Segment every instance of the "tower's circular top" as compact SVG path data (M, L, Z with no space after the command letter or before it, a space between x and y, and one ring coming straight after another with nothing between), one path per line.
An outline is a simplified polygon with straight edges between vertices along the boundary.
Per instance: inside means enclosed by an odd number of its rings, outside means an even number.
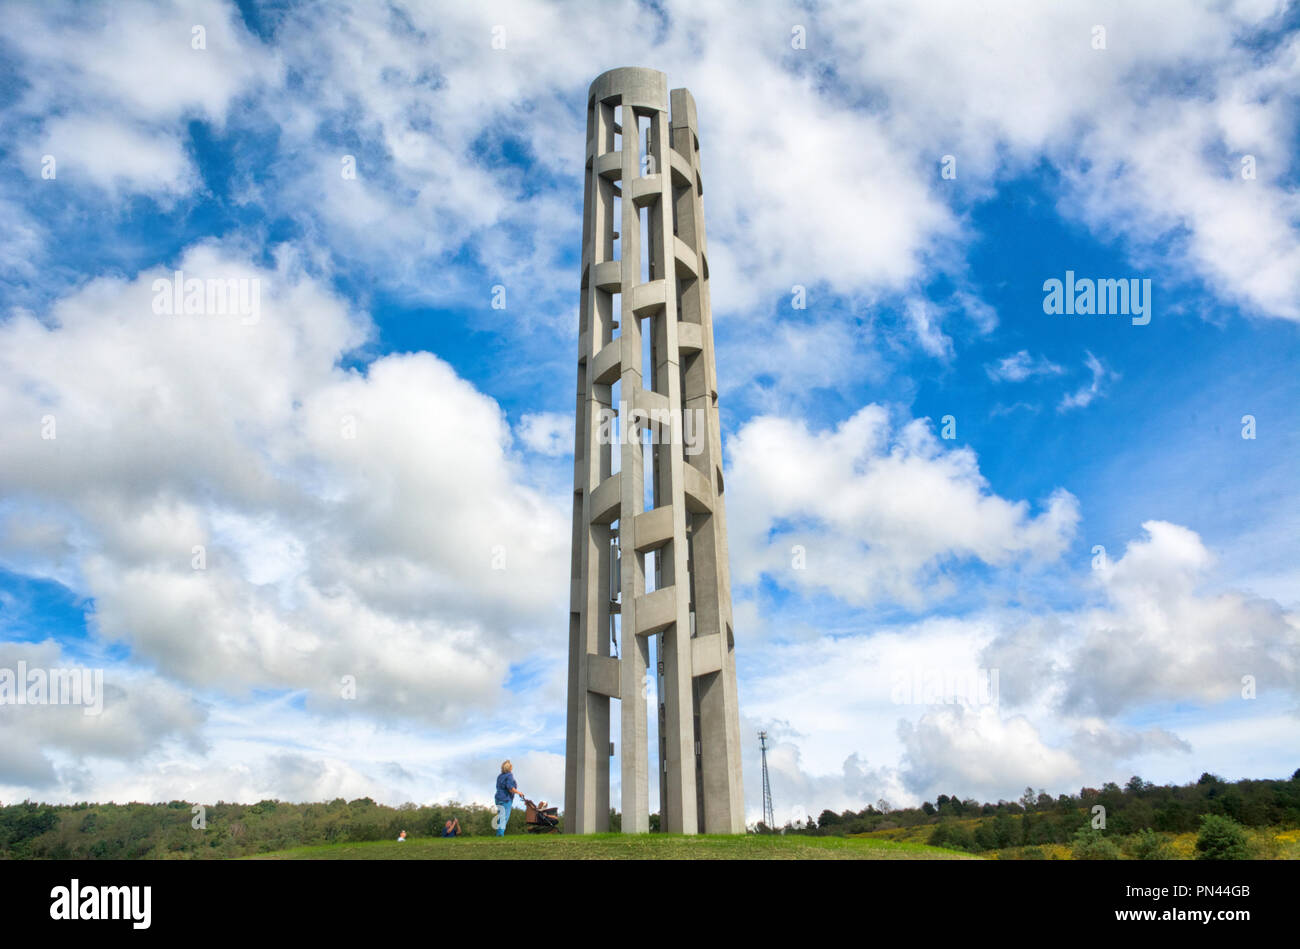
M600 74L591 84L589 91L589 101L602 102L617 96L621 104L651 108L663 111L668 109L668 100L666 76L662 71L641 67L619 67Z

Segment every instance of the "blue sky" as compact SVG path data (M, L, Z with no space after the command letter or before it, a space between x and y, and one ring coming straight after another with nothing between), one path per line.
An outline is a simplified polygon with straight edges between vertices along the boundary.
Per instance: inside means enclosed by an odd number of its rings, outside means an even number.
M611 3L591 17L578 4L302 5L210 2L14 7L0 51L0 203L10 224L0 245L0 665L102 665L109 692L98 720L64 708L0 708L0 798L487 800L497 761L509 754L534 798L562 795L565 617L584 108L589 81L613 65L652 65L698 101L727 482L743 733L770 731L778 817L952 793L991 799L1141 776L1163 781L1290 774L1300 757L1300 502L1294 468L1300 443L1300 12L1292 3L992 5L813 3L784 8ZM1044 280L1149 279L1152 319L1044 313ZM153 284L180 269L201 279L257 281L257 318L153 312ZM998 670L998 704L893 702L891 682L913 670ZM757 813L757 745L745 751L749 811Z

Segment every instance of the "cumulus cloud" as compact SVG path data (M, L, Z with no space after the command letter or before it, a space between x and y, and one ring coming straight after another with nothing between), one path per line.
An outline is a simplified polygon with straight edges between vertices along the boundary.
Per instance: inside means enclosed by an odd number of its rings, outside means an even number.
M233 101L246 92L282 77L276 53L262 44L245 27L236 8L219 0L158 0L127 0L109 6L71 10L54 5L28 5L11 11L8 39L25 64L25 88L14 104L19 112L32 117L89 111L137 121L160 122L196 117L222 124Z
M986 796L994 796L1006 787L1008 776L1015 775L1027 784L1060 787L1075 781L1079 776L1078 763L1068 752L1049 746L1029 720L1022 716L1002 716L993 708L973 709L955 706L937 709L924 715L914 724L906 720L899 722L899 735L906 748L904 760L910 788L921 790L936 787L961 787Z
M1253 715L1274 742L1284 741L1287 711L1300 697L1300 616L1272 601L1212 586L1214 559L1197 534L1184 526L1152 521L1115 562L1102 561L1082 579L1104 602L1037 612L1016 608L857 629L834 635L814 629L804 636L787 617L746 615L753 626L772 625L780 630L758 658L749 653L745 709L754 727L770 730L775 740L774 790L784 802L813 796L836 810L865 807L879 794L900 805L955 791L985 799L1016 796L1026 784L1064 791L1124 775L1139 762L1144 770L1180 776L1195 756L1231 756L1239 737L1230 726L1207 727L1195 718L1178 718L1176 724L1152 724L1151 712L1174 704L1181 708L1242 706L1247 675L1264 709ZM867 771L861 786L846 786L842 776L845 750L882 761ZM976 675L997 676L986 698L968 689L930 691L929 682L965 682Z
M470 308L476 328L528 336L535 346L510 369L518 377L570 361L575 289L573 254L579 243L580 170L571 157L583 134L583 96L593 74L585 53L618 35L625 62L652 64L694 91L709 137L702 153L710 248L721 353L752 408L784 411L795 393L859 380L848 358L872 359L860 312L888 313L918 351L949 362L964 341L953 308L966 312L977 336L994 327L998 316L972 289L959 292L950 306L918 301L918 291L938 275L964 286L973 206L1012 181L1046 167L1060 215L1122 242L1136 263L1162 280L1203 282L1217 295L1263 315L1300 319L1300 212L1282 171L1291 167L1299 41L1253 42L1280 25L1278 4L1232 4L1188 11L1176 3L1108 3L1087 14L1051 5L1007 2L995 11L953 3L822 4L801 14L807 48L792 49L790 14L738 5L607 3L596 18L569 2L508 4L503 7L337 4L326 19L294 6L248 16L214 0L197 7L140 1L73 17L31 8L18 15L13 52L29 85L0 117L23 141L23 174L36 176L38 143L66 141L67 183L85 180L121 199L137 191L170 202L209 188L190 165L190 120L198 119L256 146L257 164L236 148L228 186L239 203L293 224L311 250L382 281L393 295ZM796 285L821 288L828 303L813 332L791 331L768 307ZM90 116L115 125L104 153L84 148ZM775 374L763 368L778 337L794 354ZM494 285L506 286L512 303L503 311L485 306ZM33 225L22 239L44 247L61 236ZM1258 177L1243 181L1236 160L1248 153L1258 159ZM1107 49L1092 49L1093 24L1107 25ZM725 326L730 313L745 314L745 332L732 335ZM938 176L944 154L957 159L957 179ZM207 49L192 48L194 23L205 25ZM496 26L504 26L504 48L492 45ZM344 159L354 159L355 177L341 174Z
M261 281L261 313L255 324L231 315L155 313L155 281L172 280L172 271L148 271L133 280L101 279L60 301L41 319L19 313L0 327L0 491L0 546L6 568L38 577L55 568L76 593L94 599L93 628L181 684L245 694L251 689L302 689L310 707L338 714L354 708L435 722L461 721L466 708L491 706L507 676L514 638L537 629L548 604L561 617L568 521L557 503L523 481L502 410L430 353L394 354L372 361L364 372L339 368L341 356L366 340L369 323L307 275L289 253L272 269L260 269L224 247L194 247L178 264L190 278ZM346 676L355 684L355 701L342 699Z
M0 786L51 789L67 778L64 769L69 762L99 761L137 762L165 740L179 740L200 751L207 747L201 730L207 719L207 708L184 690L127 662L108 663L71 655L52 640L40 642L0 641L0 667L13 677L10 686L25 692L28 684L20 679L19 671L38 672L47 680L56 674L76 674L86 691L77 690L80 704L57 704L53 692L46 694L46 704L13 704L16 694L7 695L0 717Z
M28 167L39 168L46 154L55 160L54 169L64 182L86 182L114 194L120 191L150 193L165 196L188 192L195 184L198 177L179 137L172 132L150 132L115 121L78 117L54 120L47 123L42 140L29 149L27 160Z
M971 448L945 448L924 419L911 420L895 430L884 407L870 404L829 431L813 432L802 421L763 416L747 422L730 442L733 490L727 495L735 574L744 583L764 575L790 588L826 591L850 603L866 604L886 599L918 606L954 592L949 566L969 560L1002 567L1026 558L1048 562L1061 554L1079 519L1078 502L1065 490L1055 491L1036 515L1025 501L1011 501L990 492Z
M1067 652L1068 675L1060 695L1063 708L1112 715L1150 702L1192 700L1209 704L1243 696L1243 677L1250 676L1259 691L1278 690L1300 700L1300 616L1272 601L1235 591L1214 592L1205 588L1213 558L1195 531L1159 520L1142 524L1147 536L1129 543L1121 559L1098 569L1098 580L1108 603L1079 617L1080 638Z
M820 282L838 294L904 293L931 268L962 273L948 253L970 240L962 207L1043 159L1062 173L1061 212L1106 234L1121 233L1139 255L1153 253L1170 234L1186 233L1184 261L1166 255L1161 265L1267 314L1299 319L1300 211L1278 172L1288 166L1300 41L1293 37L1259 50L1243 40L1279 25L1280 4L1237 4L1190 10L1177 3L1107 4L1088 13L1031 3L1006 3L997 15L1015 29L996 28L988 11L962 3L827 4L806 13L807 48L791 49L788 13L669 2L659 12L629 1L603 6L601 18L579 15L571 4L513 4L501 10L341 4L325 20L292 8L264 18L274 31L274 44L249 31L234 8L213 0L201 6L135 2L72 17L28 7L11 32L29 84L9 115L23 123L74 121L92 104L127 123L178 123L154 134L176 137L188 116L220 124L277 117L280 138L255 197L298 219L311 239L404 281L410 291L437 297L483 295L482 265L527 290L548 321L567 317L571 273L558 249L577 238L572 143L582 141L582 93L591 77L583 52L618 34L628 61L653 63L693 89L711 129L704 170L710 210L711 270L732 291L717 305L744 311L767 294ZM947 350L934 318L908 307L921 346L938 355ZM428 268L425 257L451 258L468 241L475 266ZM1259 158L1259 177L1242 181L1234 163L1247 152ZM958 158L958 179L939 179L936 163L945 152ZM1197 78L1197 97L1163 78L1183 74ZM343 180L338 162L348 153L357 159L358 177ZM523 152L533 172L501 159L506 148ZM1093 24L1107 25L1107 48L1093 49ZM191 46L195 23L206 29L206 50ZM491 45L496 25L506 27L504 49Z
M1195 531L1168 522L1150 521L1143 523L1144 537L1129 542L1123 556L1114 562L1100 559L1092 579L1103 600L1101 605L1022 619L1009 625L985 650L982 662L1003 669L1003 699L1017 705L1037 701L1063 714L1110 719L1136 709L1161 703L1192 702L1208 705L1241 698L1249 675L1258 693L1300 699L1300 616L1274 601L1232 590L1215 590L1210 586L1213 557Z
M550 456L559 456L572 452L572 447L574 423L572 418L556 413L529 413L522 417L516 430L518 438L524 446L539 454Z
M1142 259L1157 261L1174 276L1199 276L1221 294L1272 316L1300 319L1300 232L1296 193L1285 186L1279 173L1294 161L1295 82L1300 72L1300 37L1280 33L1277 42L1250 43L1251 35L1280 30L1286 4L1267 0L1191 8L1173 1L1133 5L1115 1L1083 9L1029 2L1000 4L992 10L955 1L915 5L900 2L873 5L868 11L848 2L831 6L824 36L837 62L854 64L836 73L858 91L883 98L894 142L958 156L958 176L981 194L992 191L1001 175L1018 173L1042 158L1057 166L1066 181L1057 210L1105 234L1122 235ZM1255 180L1242 179L1240 159L1247 154L1267 157L1268 171ZM1186 83L1167 83L1170 75L1187 75L1197 92L1188 96ZM1093 28L1105 25L1105 49L1095 48ZM1168 250L1160 242L1182 234Z

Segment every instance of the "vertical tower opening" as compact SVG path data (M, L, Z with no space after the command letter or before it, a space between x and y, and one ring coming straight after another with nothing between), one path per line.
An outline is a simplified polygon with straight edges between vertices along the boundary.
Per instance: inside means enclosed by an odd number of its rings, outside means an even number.
M651 115L647 112L642 111L637 114L637 139L641 149L640 156L639 173L642 177L657 174L657 157L654 153L651 131Z
M638 210L639 216L639 227L641 247L641 256L639 278L642 283L647 283L654 279L652 272L652 259L653 253L651 213L653 208L643 204Z
M653 442L652 429L643 429L638 434L642 441L643 481L643 511L649 511L655 509L659 504L656 475L657 449Z
M609 222L611 233L611 253L610 260L621 260L622 252L622 246L620 229L622 225L622 200L620 191L613 191L611 198L611 208Z
M622 397L621 388L621 380L616 380L610 387L610 404L607 410L605 421L602 427L602 440L610 455L610 475L619 473L621 469L621 427L624 421L620 414L621 401Z
M655 747L651 759L655 764L654 772L658 793L650 799L658 799L659 829L662 833L667 831L666 820L667 804L665 778L667 770L667 743L666 736L667 716L665 666L663 655L663 634L658 634L652 637L655 678L654 703L654 714L656 729Z
M644 389L655 390L655 370L653 345L655 325L653 317L642 317L640 321L642 347L641 352L642 385Z

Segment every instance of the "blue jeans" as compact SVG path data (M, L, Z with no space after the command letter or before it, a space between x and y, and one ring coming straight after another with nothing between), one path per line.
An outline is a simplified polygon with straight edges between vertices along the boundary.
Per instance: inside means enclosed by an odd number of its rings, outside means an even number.
M511 802L496 804L497 810L497 820L498 824L497 831L497 836L503 836L508 822L512 806Z

